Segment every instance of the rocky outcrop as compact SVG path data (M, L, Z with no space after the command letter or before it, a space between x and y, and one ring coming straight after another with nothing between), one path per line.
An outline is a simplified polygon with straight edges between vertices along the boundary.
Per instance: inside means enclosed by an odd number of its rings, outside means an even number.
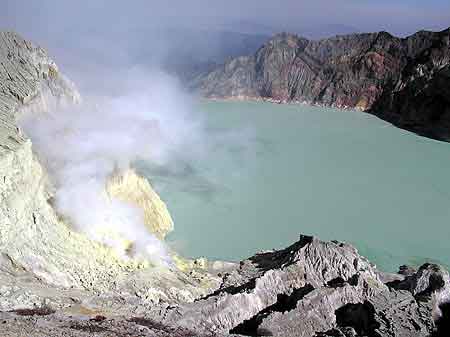
M214 278L209 282L184 275L196 268L186 262L185 272L175 268L157 273L150 269L148 261L121 257L115 250L90 239L82 233L76 231L53 207L53 187L45 169L33 153L32 143L17 126L16 121L23 114L41 114L53 108L78 102L80 98L73 84L64 77L43 49L34 45L13 33L0 33L0 258L0 310L22 306L26 307L51 302L57 306L62 305L53 291L48 291L38 282L58 288L70 288L96 292L121 291L126 293L137 287L143 277L147 279L146 295L149 301L157 301L162 297L167 299L180 298L187 300L200 296L210 287L214 287ZM124 199L142 208L148 227L162 238L174 226L164 204L145 179L128 170L124 175L113 177L105 191L112 197ZM28 280L24 285L18 282L18 278ZM186 286L186 278L191 283L192 287ZM40 281L28 283L29 280ZM143 292L142 288L135 291Z
M201 331L212 333L226 333L256 336L428 336L433 332L435 319L441 316L440 306L448 301L450 286L447 272L437 265L423 265L418 272L404 279L397 274L398 280L385 284L375 266L359 255L352 246L338 242L323 242L311 237L302 236L298 242L283 250L261 253L241 262L239 268L223 276L220 288L209 295L190 304L170 309L164 313L164 321L187 329L195 327Z
M386 32L340 36L318 41L312 41L287 33L277 35L260 48L254 55L235 58L193 81L192 86L198 88L203 95L209 98L259 99L277 102L300 102L344 108L354 108L370 112L399 126L435 138L449 140L450 126L448 91L449 83L448 71L450 54L450 29L436 33L423 31L403 39L395 37Z
M7 312L0 313L3 328L12 336L19 331L27 332L29 336L83 336L86 331L101 336L120 336L126 332L128 336L229 336L233 335L256 336L323 336L374 336L378 337L413 336L445 336L448 319L448 303L450 291L449 273L436 265L426 264L408 276L382 274L350 245L338 242L324 242L311 237L301 236L299 241L283 250L259 253L242 262L237 266L224 269L219 267L221 283L219 287L193 301L172 298L162 302L147 305L143 297L121 294L111 294L95 298L81 295L69 294L80 300L68 304L65 308L56 310L50 305L29 309L17 309ZM383 279L391 279L384 284Z
M369 111L383 119L387 120L398 126L420 134L441 140L450 141L450 29L436 35L431 46L425 49L414 58L409 59L397 81L393 81L386 86L382 94L372 106Z
M134 170L127 170L125 172L112 177L108 182L106 190L110 197L129 202L143 210L144 214L144 222L149 232L154 234L162 240L167 234L173 230L173 221L169 213L165 204L156 193L148 181L144 178L136 174Z
M52 97L52 104L61 104L78 101L79 97L72 84L60 74L54 62L46 55L45 51L24 40L14 33L0 33L0 83L1 87L0 98L0 252L15 265L29 271L38 278L48 283L68 287L73 286L80 287L105 284L106 280L131 267L111 257L106 249L78 234L71 231L68 226L61 221L49 202L51 196L47 188L45 171L33 155L31 141L25 137L16 125L18 114L26 108L35 110L48 108L47 97Z

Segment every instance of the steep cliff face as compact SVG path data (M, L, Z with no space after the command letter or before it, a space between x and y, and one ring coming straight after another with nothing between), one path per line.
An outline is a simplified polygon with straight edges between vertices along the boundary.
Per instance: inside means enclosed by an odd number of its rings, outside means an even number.
M143 269L144 265L137 261L121 258L112 249L91 240L86 236L73 230L52 207L52 195L51 180L33 153L32 144L15 124L21 114L44 113L50 109L78 102L80 98L73 84L60 73L56 65L43 50L13 33L0 33L0 216L0 252L4 258L47 283L65 287L72 287L96 290L109 289L121 278L133 271ZM112 196L128 199L143 208L149 229L158 234L161 238L172 228L173 224L165 206L146 180L128 171L125 176L112 178L108 189Z
M93 270L97 269L106 273L110 270L114 273L126 266L108 258L107 251L77 234L71 232L67 226L59 220L57 215L48 202L49 194L46 188L44 171L33 155L31 141L25 138L15 124L19 112L26 107L33 109L46 108L47 104L44 98L49 93L58 103L78 101L78 95L73 86L59 72L55 64L42 50L12 33L1 33L0 38L1 76L0 111L1 120L0 129L0 174L2 181L0 185L0 251L16 264L29 271L47 282L67 286L80 286L101 282L104 276L93 276ZM86 267L88 261L93 262L91 271ZM59 258L63 254L67 255L66 259Z
M279 102L301 102L345 108L356 108L374 113L399 125L430 136L445 139L449 133L448 102L445 89L432 90L424 88L441 86L449 83L444 68L449 65L450 48L449 43L450 29L437 33L422 31L404 39L395 37L385 32L369 34L356 34L315 41L310 41L294 35L284 33L277 35L260 48L255 55L236 58L206 74L198 77L192 85L198 87L203 95L210 98L240 98L261 99Z
M413 58L409 59L396 81L392 81L385 86L382 94L368 111L403 128L440 140L450 141L450 29L434 35L431 46L427 47Z

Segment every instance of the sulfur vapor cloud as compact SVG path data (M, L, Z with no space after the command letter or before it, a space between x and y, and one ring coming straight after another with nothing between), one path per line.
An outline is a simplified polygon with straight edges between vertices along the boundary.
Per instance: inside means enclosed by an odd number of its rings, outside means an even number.
M85 233L91 238L114 248L125 257L128 253L123 246L122 242L133 242L134 254L148 259L157 264L170 264L168 249L163 243L145 229L142 210L128 203L110 198L105 191L106 183L111 176L125 172L138 160L150 161L159 165L168 165L172 158L184 155L195 156L201 151L201 123L194 119L190 99L180 88L175 80L163 73L135 68L121 73L122 82L118 91L112 95L86 97L84 102L78 106L52 111L45 115L28 114L23 117L20 126L32 140L35 151L43 165L48 169L51 180L55 187L55 208L74 225L77 230Z

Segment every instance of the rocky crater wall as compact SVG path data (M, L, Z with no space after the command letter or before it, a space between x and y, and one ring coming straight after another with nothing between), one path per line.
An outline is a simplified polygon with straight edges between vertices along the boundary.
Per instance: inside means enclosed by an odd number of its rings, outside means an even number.
M292 34L283 33L275 36L266 43L253 55L237 57L208 72L200 74L190 84L208 98L254 99L275 102L297 102L344 108L354 108L372 113L398 126L432 138L450 141L450 97L447 89L450 85L448 71L450 60L450 28L441 32L422 31L405 38L399 38L384 32L365 34L355 34L314 41L308 40Z
M22 268L48 284L65 287L72 287L96 290L109 289L122 277L133 271L144 268L145 264L130 259L125 261L107 247L88 239L85 235L74 231L52 207L52 195L51 180L33 152L32 143L17 126L16 122L21 114L42 114L51 109L61 108L65 105L79 103L80 97L74 85L62 75L57 66L42 48L36 46L14 33L0 33L0 209L0 253L17 267ZM161 238L172 229L173 224L165 206L146 180L129 171L125 176L113 178L109 186L109 192L114 196L131 199L144 209L149 228L157 233Z

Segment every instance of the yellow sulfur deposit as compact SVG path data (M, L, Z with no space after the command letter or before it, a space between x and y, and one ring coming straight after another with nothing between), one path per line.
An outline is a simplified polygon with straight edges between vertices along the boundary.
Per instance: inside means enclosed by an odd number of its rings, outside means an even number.
M173 221L164 202L160 198L153 189L147 179L138 175L134 170L130 169L121 174L118 174L110 178L107 184L106 190L109 196L125 202L130 203L142 209L144 213L144 221L146 228L160 239L163 239L169 232L173 230Z

